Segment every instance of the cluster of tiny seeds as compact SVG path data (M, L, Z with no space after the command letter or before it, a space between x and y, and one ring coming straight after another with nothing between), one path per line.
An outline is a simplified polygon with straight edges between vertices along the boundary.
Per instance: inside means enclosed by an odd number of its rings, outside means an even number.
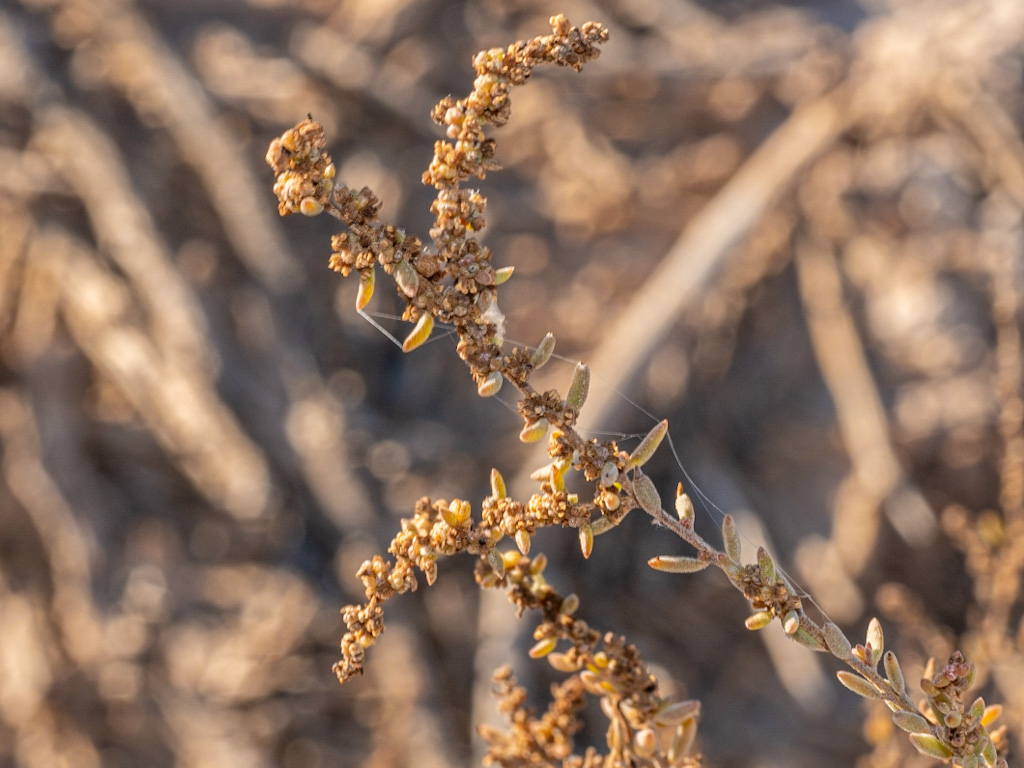
M760 568L756 563L744 567L744 571L741 581L741 586L744 596L751 601L752 607L758 610L768 610L775 616L787 616L792 611L800 611L802 607L801 600L793 594L783 580L776 579L769 581L765 580Z
M659 695L656 680L647 668L638 649L612 633L601 634L573 614L579 602L573 594L564 598L542 577L546 561L541 558L531 559L513 552L505 557L509 597L520 614L527 609L540 610L543 618L533 634L537 644L529 652L534 658L546 657L556 670L578 677L585 691L601 698L602 708L610 722L608 740L611 752L605 765L698 765L700 759L685 756L694 737L700 708L698 702L673 702ZM488 740L492 746L510 743L517 738L514 722L513 731L502 739ZM559 642L569 642L569 647L560 653L556 650ZM660 763L646 761L657 754L665 759ZM478 566L478 578L484 572Z
M335 664L334 670L340 681L344 682L362 671L366 649L374 644L384 628L382 604L397 594L413 591L419 586L415 570L422 571L429 585L437 578L437 558L463 552L485 556L492 554L494 544L501 536L500 532L484 527L475 527L470 519L471 511L469 502L462 500L439 500L432 502L426 497L417 502L414 517L401 520L401 529L389 545L388 551L394 558L393 564L378 555L360 565L357 575L363 582L367 604L346 606L341 613L348 629L341 642L342 660Z
M286 132L271 143L265 159L277 176L274 187L274 191L279 201L279 214L283 216L295 213L317 215L328 205L335 175L335 167L328 153L323 151L326 143L321 125L309 118Z
M577 677L572 677L562 683L552 687L552 700L546 712L538 719L527 705L527 691L518 686L510 668L506 666L496 671L494 677L494 692L499 700L499 709L509 722L509 732L503 732L488 726L479 726L478 731L490 748L482 764L506 767L523 766L523 755L530 755L534 761L548 761L564 760L571 756L573 745L572 737L582 726L579 714L586 704L584 687Z

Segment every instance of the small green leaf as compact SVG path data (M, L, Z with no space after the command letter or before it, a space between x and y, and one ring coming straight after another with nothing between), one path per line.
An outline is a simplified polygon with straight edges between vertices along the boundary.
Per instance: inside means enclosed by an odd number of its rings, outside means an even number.
M742 545L738 528L732 515L726 515L723 521L722 527L723 539L725 551L729 559L736 563L740 563Z
M900 712L893 713L893 721L895 725L904 731L910 733L930 733L932 727L927 720L918 713L906 712Z
M929 734L924 734L916 733L910 735L910 741L922 754L940 759L945 760L953 756L953 751L943 742L933 735Z
M494 283L495 287L501 285L507 281L513 274L515 267L513 266L506 266L495 270Z
M856 674L843 670L836 673L839 680L845 687L860 696L870 699L880 699L881 696L871 683Z
M765 584L773 584L776 580L776 575L774 563L770 555L764 547L758 547L757 559L762 580Z
M884 668L886 672L887 678L893 691L900 695L906 695L906 685L904 676L902 672L901 667L895 655L892 651L887 651L884 655L883 660Z
M540 368L550 359L555 347L555 338L551 333L547 333L533 353L530 358L529 363L535 370Z
M795 633L788 636L793 640L810 649L819 652L825 652L827 649L824 643L802 626L800 626Z
M710 562L704 561L697 558L684 556L657 556L648 560L648 565L656 570L672 573L692 573L701 571L709 566Z
M662 420L646 435L630 456L625 465L625 470L631 470L643 466L654 454L668 431L668 420Z
M660 495L657 490L652 480L647 475L641 475L635 479L633 486L635 497L642 508L651 515L656 515L662 511Z
M839 627L830 620L826 620L823 626L823 636L830 652L840 660L849 660L852 656L852 648L851 643Z
M566 403L578 413L579 413L586 400L589 391L590 375L589 367L582 363L578 363L575 367L569 389L566 398Z

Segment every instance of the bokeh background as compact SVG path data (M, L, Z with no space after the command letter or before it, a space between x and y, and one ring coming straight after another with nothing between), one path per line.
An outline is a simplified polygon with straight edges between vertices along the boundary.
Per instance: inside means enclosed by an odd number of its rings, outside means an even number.
M485 243L517 272L500 294L510 338L534 344L550 329L564 358L544 369L551 386L566 387L575 359L590 361L596 376L583 424L631 445L660 417L669 417L677 456L664 449L651 466L666 499L681 480L698 503L698 529L712 538L722 510L735 513L750 543L765 542L822 609L858 639L875 614L913 681L928 658L961 648L980 666L979 691L1003 705L1015 749L1024 723L1020 574L1024 556L1024 452L1020 338L1024 192L1024 7L1019 0L736 2L665 0L0 0L0 765L32 767L445 768L479 764L473 724L496 720L488 692L492 667L509 660L542 708L551 670L525 656L533 623L516 619L503 595L478 592L469 557L442 564L438 583L388 604L389 627L362 677L341 688L332 675L344 604L362 598L354 572L364 558L383 549L418 496L482 499L493 465L524 495L541 456L521 445L508 399L480 401L446 334L408 356L352 309L356 286L326 269L333 219L278 219L264 156L269 140L310 113L326 126L340 182L377 191L386 219L426 238L431 192L418 181L442 132L427 117L438 97L469 92L474 51L546 33L553 12L608 25L612 40L582 74L542 69L512 96L512 122L494 133L503 170L480 183L489 203ZM867 705L834 682L837 663L784 641L778 627L747 633L744 602L717 571L676 578L647 569L647 558L685 549L636 513L582 559L573 530L537 535L558 589L580 594L584 619L636 642L666 687L704 702L699 744L711 766L924 766L882 708ZM406 333L387 289L370 305L376 323L400 338ZM602 743L602 717L595 706L579 746Z

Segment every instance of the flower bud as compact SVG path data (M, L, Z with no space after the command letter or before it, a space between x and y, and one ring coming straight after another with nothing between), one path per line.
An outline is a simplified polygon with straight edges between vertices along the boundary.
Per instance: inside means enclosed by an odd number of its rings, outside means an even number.
M544 365L550 358L553 353L555 346L555 338L551 333L547 333L531 356L529 362L535 371Z
M575 411L579 413L584 404L589 390L590 374L589 368L584 363L578 363L575 367L569 389L566 398L566 403Z
M411 298L415 297L418 290L419 282L419 275L409 262L403 260L395 264L393 275L396 282L399 288L407 297Z
M683 493L681 482L677 487L677 494L675 502L675 508L678 519L682 522L694 519L695 513L693 504L688 494Z
M663 420L656 425L643 439L627 460L625 467L626 471L643 466L653 455L667 433L668 428L668 424L667 420Z

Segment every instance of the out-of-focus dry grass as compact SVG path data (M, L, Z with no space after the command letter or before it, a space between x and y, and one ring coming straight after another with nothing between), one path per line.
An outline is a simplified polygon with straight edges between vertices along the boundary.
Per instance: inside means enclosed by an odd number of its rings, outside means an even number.
M981 668L986 699L1003 702L1016 753L1024 715L1020 588L1024 527L1020 325L1024 145L1021 141L1024 8L1015 0L720 5L650 0L593 3L281 0L205 3L115 0L17 0L0 8L0 766L462 766L470 763L472 722L486 716L489 662L516 651L517 674L543 691L546 670L519 652L530 627L518 627L502 599L479 601L465 562L446 564L436 585L398 603L365 678L340 689L330 671L341 629L337 608L359 596L354 567L386 541L418 495L483 497L491 465L511 476L533 464L516 441L517 419L494 401L481 402L444 338L407 357L350 310L355 288L325 270L330 222L278 220L263 157L269 139L310 112L328 128L340 180L379 193L386 218L425 235L431 194L418 181L438 134L426 115L437 97L469 90L472 52L542 33L552 12L605 22L613 40L585 73L541 72L513 95L513 120L494 134L505 170L482 184L490 202L487 244L518 272L501 294L511 337L534 343L550 329L565 354L588 359L608 389L595 382L587 425L641 432L650 425L612 387L671 420L680 458L704 491L772 546L827 612L856 633L877 613L912 680L928 658L961 647ZM537 538L593 625L627 634L681 691L703 699L702 745L710 765L924 765L885 718L830 682L832 666L767 632L746 633L741 602L714 574L670 579L643 564L676 545L637 520L601 539L585 567L569 535ZM661 486L672 488L682 472L663 457Z

